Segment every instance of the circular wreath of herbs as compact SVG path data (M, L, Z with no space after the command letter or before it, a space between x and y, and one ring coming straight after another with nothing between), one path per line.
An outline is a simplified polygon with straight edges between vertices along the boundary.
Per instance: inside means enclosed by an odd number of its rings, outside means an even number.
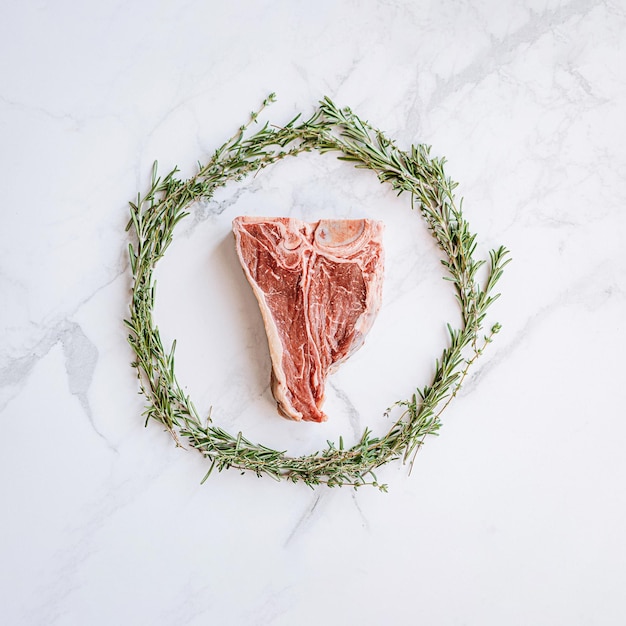
M378 482L374 470L394 459L412 460L428 435L437 433L442 413L459 390L469 370L501 327L496 322L485 335L482 331L486 311L498 296L493 290L509 258L504 246L490 252L486 278L477 279L477 271L486 261L474 259L476 234L472 234L453 193L457 184L444 175L444 159L430 157L430 146L416 145L405 151L346 107L341 109L326 97L308 121L300 121L300 115L281 128L266 124L254 133L249 130L262 110L276 99L272 93L250 119L188 180L176 179L177 167L161 179L154 164L150 190L129 205L131 218L127 227L135 237L128 249L133 280L129 319L124 321L130 332L128 340L137 358L131 365L136 368L141 392L147 398L146 425L151 418L164 425L179 446L184 438L211 462L203 483L215 468L220 471L231 468L309 485L352 486L372 485L386 492L387 486ZM341 436L337 444L329 441L323 451L297 457L247 440L240 431L235 437L213 423L210 413L204 421L176 379L174 367L175 340L169 352L164 349L153 315L155 296L154 269L170 245L175 227L188 214L186 210L193 201L211 198L216 189L260 170L284 158L315 150L340 153L339 159L356 163L356 167L373 170L381 182L390 184L398 194L409 193L412 209L419 210L444 257L441 261L454 288L461 312L460 328L447 324L449 343L436 361L430 384L416 390L410 399L397 401L384 413L387 418L395 406L402 412L386 433L377 437L367 427L356 445L345 449Z

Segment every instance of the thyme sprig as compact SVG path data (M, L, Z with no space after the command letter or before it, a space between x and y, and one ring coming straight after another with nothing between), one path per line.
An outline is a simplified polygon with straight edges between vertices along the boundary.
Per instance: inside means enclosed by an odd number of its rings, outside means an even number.
M134 235L128 249L133 282L129 319L124 321L130 332L128 339L136 357L132 364L136 368L140 389L147 401L144 413L146 424L152 419L164 425L179 446L184 439L211 462L203 483L213 471L234 468L279 480L302 481L308 485L351 486L374 485L385 492L387 486L378 482L374 471L391 460L413 458L428 436L439 431L441 414L457 394L469 370L501 327L494 323L487 334L482 334L487 310L500 295L493 291L509 259L504 246L490 252L486 279L478 280L478 271L486 262L475 259L476 239L462 213L462 203L455 200L456 183L444 174L445 160L430 156L430 147L418 143L405 152L381 132L356 116L349 108L340 109L326 97L308 120L300 121L300 114L283 127L266 124L252 133L262 110L276 99L272 93L257 111L251 112L249 120L185 181L177 177L177 167L161 179L155 162L149 191L130 204L130 218L127 228ZM443 255L446 278L453 284L461 313L460 327L447 326L449 341L436 362L430 383L416 390L410 399L395 402L386 412L386 416L396 407L402 412L385 434L376 437L367 427L356 445L345 449L342 437L319 452L297 457L248 440L240 431L235 437L213 423L211 415L202 421L190 397L182 390L174 371L175 341L168 353L153 318L155 295L154 269L171 242L176 225L188 214L187 209L193 201L212 198L215 190L233 181L239 181L284 158L312 151L340 153L339 158L375 172L381 182L390 184L398 194L409 193L412 208L420 212Z

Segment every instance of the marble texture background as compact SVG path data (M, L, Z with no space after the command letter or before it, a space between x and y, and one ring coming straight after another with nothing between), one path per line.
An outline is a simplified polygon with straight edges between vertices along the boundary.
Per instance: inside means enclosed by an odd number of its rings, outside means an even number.
M1 571L0 622L9 625L242 625L333 624L526 625L623 625L626 621L626 453L626 400L623 357L626 346L626 5L620 0L426 0L202 2L60 2L3 0L0 24L0 157L2 188L0 250ZM156 423L145 428L122 320L128 309L130 279L126 251L127 202L147 187L152 161L189 173L245 120L249 112L272 90L280 97L266 117L281 124L327 95L394 136L402 146L423 141L448 158L448 174L459 181L465 212L479 239L478 255L502 243L513 251L493 316L504 328L445 415L441 436L426 442L409 477L406 465L390 465L380 473L391 492L314 489L225 472L199 486L207 467L200 455L178 449ZM326 156L309 155L280 164L243 184L226 188L183 222L159 273L157 316L165 340L178 339L178 376L203 412L212 406L215 423L293 452L311 451L339 433L355 438L365 425L382 430L384 408L426 382L445 340L444 322L458 319L454 299L442 277L436 251L421 221L372 176ZM276 416L268 389L269 359L258 309L234 255L229 223L238 215L373 216L386 222L387 271L384 306L364 348L331 379L326 406L332 418L325 426L286 423Z

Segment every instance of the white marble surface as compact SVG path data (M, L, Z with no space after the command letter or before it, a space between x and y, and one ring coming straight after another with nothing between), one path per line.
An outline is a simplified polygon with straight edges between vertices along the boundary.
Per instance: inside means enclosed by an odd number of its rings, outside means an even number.
M624 353L626 346L626 5L621 1L481 0L265 2L61 2L4 0L0 25L0 158L2 189L0 244L0 376L1 444L0 622L10 625L273 625L344 624L513 625L622 625L626 623L626 452ZM479 237L479 254L505 243L515 258L501 282L502 297L492 312L504 329L445 415L443 429L420 452L411 477L401 464L380 472L391 492L315 489L226 472L199 486L207 466L199 455L177 449L156 423L144 428L123 320L128 306L127 201L146 187L152 160L188 171L223 141L271 90L280 96L267 117L281 124L327 95L384 129L404 146L423 141L449 160L448 173L460 183L466 215ZM382 410L426 381L445 339L443 324L458 315L424 225L368 173L358 172L328 156L312 155L276 166L238 187L229 187L182 224L159 274L157 317L165 339L178 338L178 376L203 411L212 405L216 423L294 452L312 450L341 431L349 438L365 426L383 429ZM332 420L324 426L291 424L276 418L267 385L269 361L258 309L236 261L229 232L232 217L245 213L311 217L368 215L386 220L388 261L384 306L364 348L332 378L327 405Z

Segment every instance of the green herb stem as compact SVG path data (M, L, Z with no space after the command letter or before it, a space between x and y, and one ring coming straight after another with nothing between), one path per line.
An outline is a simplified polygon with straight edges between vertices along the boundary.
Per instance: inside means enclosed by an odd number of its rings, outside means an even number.
M385 492L387 486L378 483L374 470L395 459L413 459L428 435L438 433L441 414L457 394L470 369L501 327L496 323L478 346L487 310L500 295L493 292L510 257L504 246L490 252L488 275L482 283L476 276L486 261L474 259L476 235L472 234L454 195L455 184L444 173L445 160L430 157L430 147L420 144L402 152L391 140L347 109L339 109L326 97L311 118L301 123L299 115L281 128L266 124L254 133L249 133L262 110L276 99L272 93L257 111L251 113L249 121L218 149L204 166L199 164L197 174L184 181L176 178L176 167L161 180L155 162L149 191L130 205L130 218L127 227L135 240L128 246L133 283L129 319L124 321L130 332L128 339L137 359L131 364L136 368L141 392L148 400L144 413L147 423L152 419L164 425L179 446L184 439L211 462L203 482L214 472L232 468L279 480L302 481L308 485L353 486L374 485ZM444 256L445 278L453 284L461 314L460 329L448 325L449 343L437 360L430 384L416 390L411 399L395 402L386 414L397 406L402 412L384 436L374 437L368 428L355 446L345 449L342 437L338 446L331 441L323 451L299 457L248 441L240 432L235 437L213 424L211 414L203 423L192 402L179 385L174 370L174 346L166 353L153 318L155 292L154 269L171 243L175 227L188 214L187 209L194 200L211 198L217 188L255 173L280 160L313 150L340 153L339 158L375 172L381 182L390 184L398 194L410 193L412 208L420 212Z

